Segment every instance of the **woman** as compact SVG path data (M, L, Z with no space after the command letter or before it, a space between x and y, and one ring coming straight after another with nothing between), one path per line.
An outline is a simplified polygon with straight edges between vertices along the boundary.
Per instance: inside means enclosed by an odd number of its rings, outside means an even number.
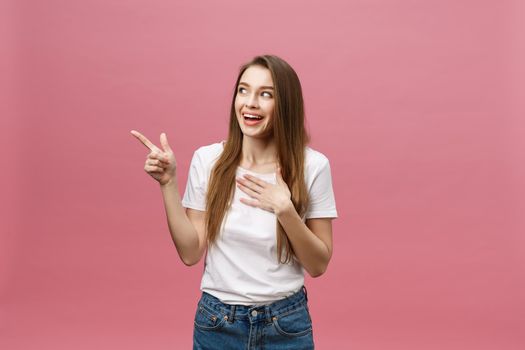
M158 148L137 131L131 132L151 150L143 169L160 183L170 232L181 260L188 266L198 263L206 250L205 267L201 283L201 294L194 320L193 349L314 349L312 326L304 283L304 269L313 277L320 276L326 269L332 254L332 219L337 217L329 161L323 154L307 146L309 139L304 124L304 108L301 86L295 71L281 58L270 54L256 57L241 67L235 86L231 108L228 139L202 147L195 151L191 162L186 189L182 201L178 192L175 158L164 133L160 137L162 149Z

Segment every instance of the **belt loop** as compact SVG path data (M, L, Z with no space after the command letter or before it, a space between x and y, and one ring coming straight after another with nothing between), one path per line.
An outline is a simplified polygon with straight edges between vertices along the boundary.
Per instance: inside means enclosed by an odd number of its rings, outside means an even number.
M271 312L270 307L267 303L267 305L265 305L265 309L267 324L272 323Z
M228 317L228 322L233 323L234 319L234 317L236 306L237 305L233 304L230 309L230 313Z
M308 301L307 292L306 287L304 284L302 288L303 289L305 296L305 300Z

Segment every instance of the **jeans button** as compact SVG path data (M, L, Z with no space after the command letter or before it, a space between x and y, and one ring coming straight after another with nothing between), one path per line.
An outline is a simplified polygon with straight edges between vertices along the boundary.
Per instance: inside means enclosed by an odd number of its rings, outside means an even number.
M252 316L255 317L256 317L258 313L257 312L256 310L253 310L251 313Z

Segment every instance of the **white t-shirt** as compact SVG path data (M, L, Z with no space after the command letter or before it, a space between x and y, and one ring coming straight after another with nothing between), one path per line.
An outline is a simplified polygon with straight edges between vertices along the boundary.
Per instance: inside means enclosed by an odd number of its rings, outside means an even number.
M231 208L226 212L221 231L215 244L208 248L200 289L216 297L226 304L261 305L282 299L298 291L304 283L304 269L297 260L293 259L287 265L277 262L276 216L272 213L240 202L240 197L251 198L236 186ZM336 218L337 214L331 176L329 161L325 155L306 146L305 152L305 177L310 203L303 219L327 217ZM183 207L205 211L208 180L213 166L223 150L223 143L219 142L198 148L195 152L191 161L186 188L182 201ZM237 178L249 173L272 184L276 183L276 173L262 174L238 167Z

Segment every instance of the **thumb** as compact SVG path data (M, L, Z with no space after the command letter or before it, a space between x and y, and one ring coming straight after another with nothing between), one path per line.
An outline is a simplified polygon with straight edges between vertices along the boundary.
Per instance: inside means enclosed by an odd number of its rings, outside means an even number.
M168 143L167 135L165 133L161 133L160 137L160 141L163 149L165 151L172 151L171 148Z

